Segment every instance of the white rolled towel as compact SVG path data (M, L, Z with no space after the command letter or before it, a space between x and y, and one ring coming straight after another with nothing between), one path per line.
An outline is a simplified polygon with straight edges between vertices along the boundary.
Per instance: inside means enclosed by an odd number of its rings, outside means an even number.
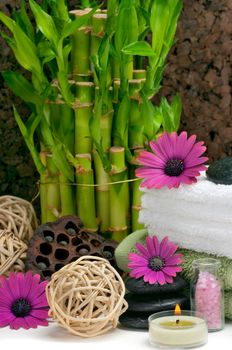
M161 238L168 236L170 240L177 243L181 247L194 250L201 252L201 251L227 257L232 258L232 185L217 185L209 181L203 173L197 183L192 185L182 185L177 189L170 189L166 188L158 189L142 189L143 193L142 198L142 208L140 212L140 222L145 224L150 235L156 235Z

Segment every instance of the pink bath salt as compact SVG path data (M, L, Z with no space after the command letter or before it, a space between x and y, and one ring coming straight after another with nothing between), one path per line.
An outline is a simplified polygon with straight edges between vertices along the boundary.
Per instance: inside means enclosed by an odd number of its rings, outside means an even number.
M222 325L222 311L221 298L222 300L221 291L221 287L220 283L215 276L210 273L202 270L199 274L195 289L195 305L196 311L200 312L204 315L207 320L208 324L208 329L211 330L216 329L220 329Z

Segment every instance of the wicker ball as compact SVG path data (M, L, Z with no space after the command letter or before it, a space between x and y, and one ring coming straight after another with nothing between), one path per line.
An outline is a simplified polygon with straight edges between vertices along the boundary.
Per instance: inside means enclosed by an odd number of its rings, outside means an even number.
M11 272L23 272L25 269L25 265L27 245L20 239L11 232L6 230L0 230L0 275L7 275Z
M118 322L119 317L128 307L127 303L124 299L125 291L125 287L123 281L118 273L107 260L99 257L89 256L83 256L74 262L67 265L53 275L46 288L46 292L50 309L50 316L62 326L72 333L86 338L93 337L104 333L116 327Z
M28 243L33 234L33 233L37 226L37 221L35 212L33 206L27 201L17 197L11 196L0 196L0 230L7 230L14 233L14 235L18 237L25 242Z

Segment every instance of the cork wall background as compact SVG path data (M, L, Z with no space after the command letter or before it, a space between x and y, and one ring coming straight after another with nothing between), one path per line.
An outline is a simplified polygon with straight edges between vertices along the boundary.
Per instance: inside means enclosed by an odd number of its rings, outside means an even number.
M182 127L190 133L196 133L201 140L205 140L208 148L208 154L211 160L222 158L227 155L232 156L232 122L231 99L232 73L232 0L217 1L213 0L184 0L185 5L178 28L177 37L177 42L170 55L163 82L163 87L160 94L170 96L179 91L183 104ZM28 112L19 99L14 96L6 87L0 75L0 195L11 194L31 200L36 191L37 174L29 153L14 120L12 112L12 104L16 105L21 115L26 115ZM18 67L10 50L0 38L0 71L10 69L17 71ZM19 6L20 0L0 0L0 10L8 14L15 8ZM76 1L69 0L70 9L75 7Z

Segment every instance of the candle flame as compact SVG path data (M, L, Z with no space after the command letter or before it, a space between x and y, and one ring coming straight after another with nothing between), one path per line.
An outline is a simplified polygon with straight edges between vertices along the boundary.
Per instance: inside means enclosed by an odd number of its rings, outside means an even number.
M179 304L176 304L175 309L175 315L181 315L181 309Z

